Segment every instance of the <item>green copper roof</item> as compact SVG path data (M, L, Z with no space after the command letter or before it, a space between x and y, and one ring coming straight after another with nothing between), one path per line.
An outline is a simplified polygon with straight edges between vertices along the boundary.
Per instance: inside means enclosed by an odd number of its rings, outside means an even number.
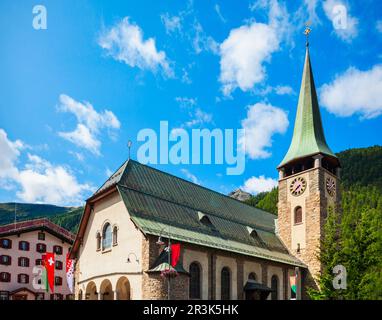
M292 161L303 157L320 153L326 155L337 158L327 145L323 129L319 107L317 97L310 60L308 46L306 52L304 68L297 110L292 141L288 151L283 160L279 166L280 167Z
M131 219L140 230L146 234L168 237L170 235L171 239L242 254L304 267L303 263L289 253L275 233L275 226L274 221L277 217L269 213L253 207L232 198L177 177L129 159L117 172L105 186L116 185L129 214ZM203 222L203 216L207 216L210 223ZM251 234L248 230L256 231Z

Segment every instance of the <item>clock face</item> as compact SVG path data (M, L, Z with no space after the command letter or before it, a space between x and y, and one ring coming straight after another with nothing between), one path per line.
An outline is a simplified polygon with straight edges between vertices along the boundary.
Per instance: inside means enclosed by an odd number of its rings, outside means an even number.
M333 197L335 194L336 189L336 185L335 181L332 177L328 177L326 180L326 188L329 195Z
M305 190L307 185L306 180L302 177L297 177L291 182L290 187L290 191L292 195L297 196L301 195Z

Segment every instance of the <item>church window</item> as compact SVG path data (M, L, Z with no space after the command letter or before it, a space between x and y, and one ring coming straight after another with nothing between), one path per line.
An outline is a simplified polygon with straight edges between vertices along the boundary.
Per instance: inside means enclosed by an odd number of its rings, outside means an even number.
M224 300L230 300L231 298L231 281L230 272L229 268L225 267L224 267L221 272L221 299Z
M271 299L273 300L277 300L278 298L278 277L275 275L273 275L271 279L271 290L272 288Z
M189 295L190 299L200 299L201 297L201 272L199 264L197 262L193 262L190 266L190 270L189 290Z
M102 239L102 248L103 250L108 249L111 247L112 239L112 234L111 225L108 223L107 222L104 226L103 230Z
M248 276L248 280L252 280L256 281L257 279L256 273L255 272L251 272Z
M295 224L299 224L302 223L302 208L299 206L295 208L294 213L294 222Z

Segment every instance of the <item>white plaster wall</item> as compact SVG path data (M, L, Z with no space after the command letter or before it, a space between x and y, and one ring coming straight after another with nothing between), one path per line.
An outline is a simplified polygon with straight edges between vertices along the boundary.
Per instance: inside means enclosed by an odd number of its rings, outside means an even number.
M115 290L117 280L123 276L127 277L131 286L131 299L142 299L142 232L138 230L130 219L129 214L117 191L95 203L94 210L90 215L89 221L84 236L83 243L80 249L79 260L79 264L80 272L78 281L80 289L85 293L87 284L91 281L95 282L98 291L103 280L108 279L112 282L113 290ZM118 226L118 245L112 247L107 251L97 250L97 244L96 235L99 231L102 235L102 227L106 221ZM131 263L126 263L129 256ZM140 261L136 262L136 257Z

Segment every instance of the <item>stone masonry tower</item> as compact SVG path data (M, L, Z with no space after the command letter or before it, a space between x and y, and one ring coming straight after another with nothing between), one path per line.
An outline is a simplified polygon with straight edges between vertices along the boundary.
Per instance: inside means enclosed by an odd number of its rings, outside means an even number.
M302 287L311 286L317 287L315 279L320 272L322 267L317 257L320 247L320 241L323 236L323 229L328 211L330 206L334 210L338 210L340 199L339 181L340 165L339 160L326 143L321 118L310 60L308 43L307 42L305 60L292 141L288 151L278 168L279 174L278 231L280 237L291 253L297 257L308 266L308 273L304 275ZM306 296L304 290L301 295Z

